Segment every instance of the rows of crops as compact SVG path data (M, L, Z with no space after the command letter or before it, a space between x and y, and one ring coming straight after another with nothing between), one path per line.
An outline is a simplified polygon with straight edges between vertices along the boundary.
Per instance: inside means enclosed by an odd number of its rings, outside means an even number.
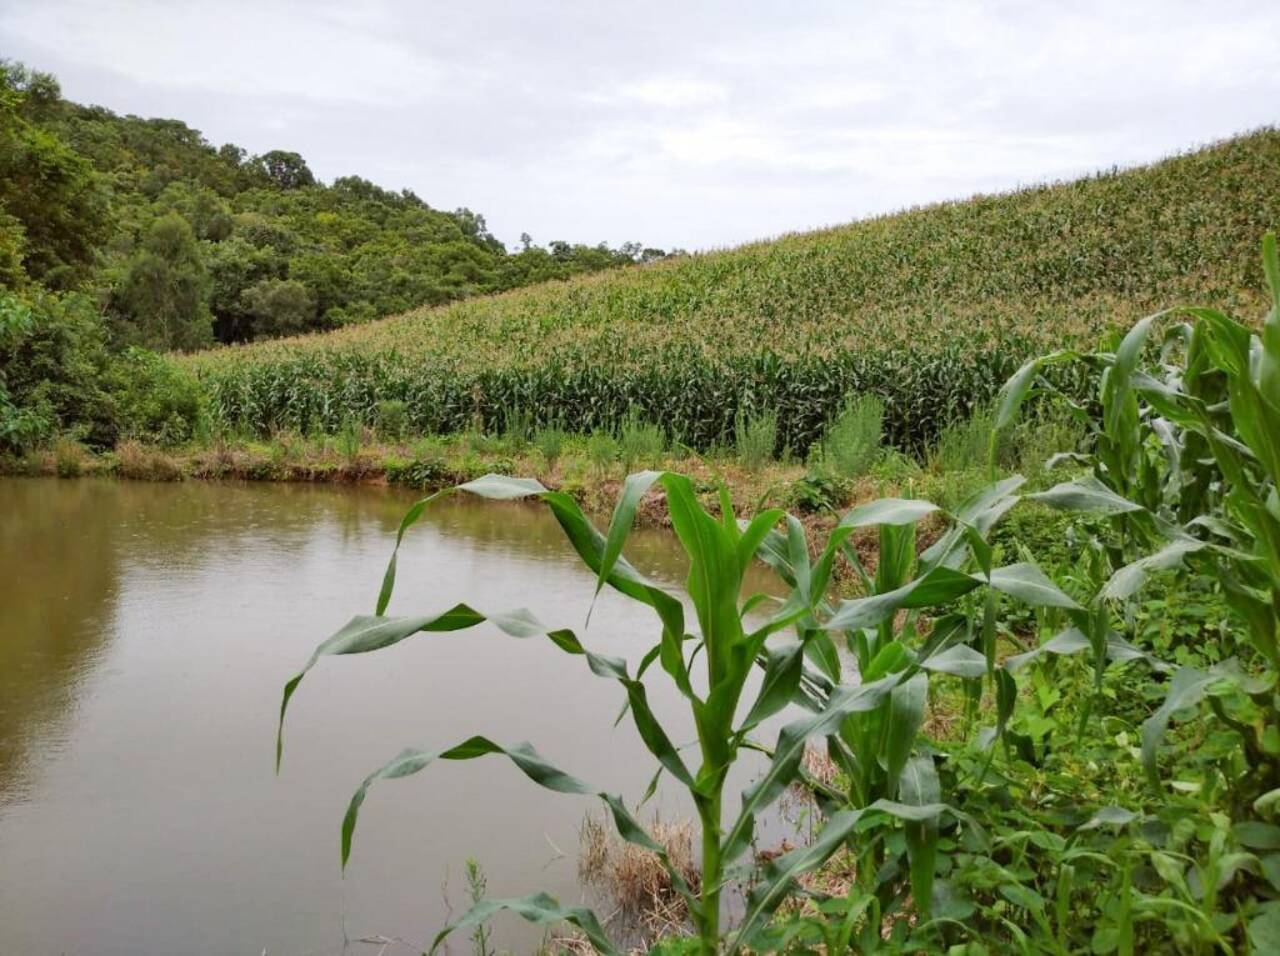
M1123 325L1170 301L1209 301L1250 315L1258 310L1260 280L1255 237L1280 223L1280 131L1264 130L1141 169L914 210L843 227L415 312L330 334L220 350L179 359L205 381L216 417L227 426L265 432L280 428L331 431L353 418L370 420L380 399L403 399L417 428L440 432L499 425L514 410L576 431L613 426L633 407L669 428L673 437L700 446L729 438L739 407L777 409L781 439L801 452L850 393L874 391L886 401L889 435L901 445L923 441L942 423L987 398L1025 356L1070 341L1092 341L1109 326Z

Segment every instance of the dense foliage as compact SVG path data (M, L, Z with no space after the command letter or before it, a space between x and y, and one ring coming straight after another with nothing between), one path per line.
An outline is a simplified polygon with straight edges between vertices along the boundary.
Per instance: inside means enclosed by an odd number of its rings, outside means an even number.
M1265 130L1146 167L1003 195L934 206L825 231L464 302L324 335L211 352L186 362L208 386L215 415L225 425L264 434L281 428L332 433L350 418L372 423L378 400L403 400L415 429L442 432L499 424L512 408L574 432L616 427L632 412L665 424L671 437L700 447L733 441L736 415L776 410L778 442L803 453L854 393L874 393L884 401L886 429L898 445L923 445L944 423L990 398L1025 357L1066 342L1092 343L1107 329L1130 322L1170 301L1210 301L1248 313L1259 304L1256 237L1280 223L1280 131Z
M592 654L571 630L548 628L526 610L488 615L462 604L416 617L384 617L397 577L394 551L373 616L357 617L324 643L285 688L281 716L307 671L324 656L376 651L418 634L463 630L488 622L514 638L542 638L624 689L629 715L659 769L688 788L702 824L702 866L696 886L675 869L623 800L550 766L529 743L503 744L478 736L438 751L405 750L359 785L343 821L341 851L346 863L362 804L374 782L414 775L435 761L505 755L535 784L603 799L622 838L653 853L686 904L692 937L659 943L660 952L949 953L1276 952L1280 947L1280 513L1280 261L1271 235L1263 247L1270 296L1260 334L1216 310L1189 307L1143 320L1101 352L1060 351L1027 363L1003 388L991 449L1033 390L1059 391L1045 370L1064 363L1081 367L1089 400L1057 395L1088 429L1088 440L1051 460L1076 474L1040 492L1015 475L995 481L952 509L916 499L886 498L855 507L813 548L800 521L775 509L738 522L726 492L714 515L683 476L648 471L628 478L606 533L595 529L570 497L528 480L489 476L460 489L493 498L533 497L548 505L597 581L654 610L661 635L632 672L622 660ZM621 555L640 500L657 484L690 564L687 586L697 628L678 599L641 576ZM758 817L797 781L812 788L822 820L810 844L753 861L748 854ZM597 952L619 952L593 912L537 893L514 899L482 899L434 940L507 909L537 923L571 922ZM689 705L701 763L692 768L647 704L645 675L672 682ZM766 753L766 765L733 809L722 792L728 768L748 749ZM782 583L780 595L741 595L743 569L753 556L771 566ZM747 881L745 908L731 931L722 928L720 893L734 877ZM824 747L833 769L827 780L810 777L802 757L811 743ZM858 596L837 601L831 585L840 566L855 576ZM793 718L765 741L765 719L791 707ZM401 523L396 545L431 504L419 501ZM875 536L874 566L856 539ZM764 676L747 694L746 674L758 667Z
M619 249L554 242L542 249L525 237L521 250L511 254L487 230L483 217L468 210L436 211L409 191L392 192L353 175L320 184L298 153L277 150L253 157L232 143L216 147L181 121L125 116L64 100L55 78L0 59L0 293L45 318L74 312L76 325L65 337L80 338L85 322L101 327L90 338L113 353L131 346L162 350L194 350L214 344L330 329L406 310L666 256L662 251L628 243ZM111 431L101 427L109 412L104 404L88 418L69 417L71 405L45 402L25 410L22 427L9 422L6 445L18 434L44 438L67 429L99 442ZM107 381L49 381L48 388L110 388ZM38 419L48 424L38 436L29 426ZM58 304L45 293L75 297ZM6 408L22 396L11 390ZM84 361L106 369L97 356Z

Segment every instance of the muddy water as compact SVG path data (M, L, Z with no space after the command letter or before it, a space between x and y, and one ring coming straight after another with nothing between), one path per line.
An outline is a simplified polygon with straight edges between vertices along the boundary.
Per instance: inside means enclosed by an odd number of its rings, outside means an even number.
M433 766L417 777L380 784L367 799L346 879L338 871L339 824L349 795L366 773L406 746L442 748L479 732L507 744L527 739L567 771L634 801L644 792L654 765L628 722L614 728L621 690L542 641L516 641L490 629L416 639L377 654L326 660L306 679L291 709L283 773L273 774L273 733L281 686L319 642L355 613L370 613L396 526L411 497L381 490L273 485L131 483L0 479L0 953L377 953L367 938L396 939L387 953L416 951L464 901L464 861L479 860L493 896L520 895L543 887L567 902L584 898L577 880L577 827L596 803L539 790L500 758ZM490 611L529 606L545 623L575 627L591 648L637 661L657 636L653 616L606 592L582 632L594 585L548 514L535 506L457 501L435 508L406 540L392 613L429 613L463 600ZM676 587L684 571L672 538L660 532L637 532L626 553L642 571ZM534 948L540 933L513 919L498 923L497 942L520 953ZM687 735L679 699L654 679L654 709ZM676 793L661 793L653 805L668 818L690 814Z

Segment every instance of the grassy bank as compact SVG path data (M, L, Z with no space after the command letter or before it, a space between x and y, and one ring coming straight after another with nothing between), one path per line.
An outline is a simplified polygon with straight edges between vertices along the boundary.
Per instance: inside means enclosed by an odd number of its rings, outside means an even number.
M1257 314L1262 300L1256 237L1280 222L1280 131L1264 130L1142 168L920 209L821 231L419 311L334 333L217 350L177 359L203 382L216 423L263 436L279 430L335 433L352 421L372 426L384 401L403 403L410 428L419 434L502 429L513 417L584 433L617 427L630 414L660 423L669 438L703 450L734 439L740 412L777 411L777 445L804 454L851 393L874 393L886 403L886 436L900 448L925 446L943 425L988 399L1026 355L1072 342L1091 345L1108 330L1178 301L1211 302L1234 313Z
M954 505L990 478L985 458L992 423L987 411L947 428L921 455L905 455L885 446L877 404L867 400L841 415L808 456L771 456L772 422L767 420L745 426L741 441L702 453L663 441L653 426L633 425L616 438L602 433L586 436L551 431L480 433L398 440L369 429L348 427L332 437L280 432L267 439L225 437L174 447L126 441L101 454L67 438L20 456L0 456L0 474L74 477L94 475L146 481L231 480L393 485L421 491L444 488L493 473L538 478L544 485L572 494L588 512L603 514L612 508L627 473L648 469L681 471L693 478L702 499L713 505L722 485L728 489L738 510L780 507L806 515L821 525L837 510L883 495L900 494ZM1047 480L1042 462L1054 448L1077 441L1080 433L1069 421L1049 412L1012 430L1000 443L999 470L1031 474L1036 482ZM639 515L640 523L664 523L661 501L647 500Z

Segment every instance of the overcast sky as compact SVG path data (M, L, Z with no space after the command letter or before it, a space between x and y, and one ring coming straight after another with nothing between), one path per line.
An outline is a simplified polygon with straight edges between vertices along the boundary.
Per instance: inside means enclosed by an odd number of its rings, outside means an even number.
M469 207L485 215L494 234L513 246L523 230L539 241L626 241L699 249L826 225L910 205L1140 162L1280 119L1280 4L1255 0L1012 3L590 2L361 2L0 0L0 55L58 75L67 97L128 113L181 118L217 145L230 140L252 151L295 149L324 180L354 172L390 188L408 187L436 208Z

